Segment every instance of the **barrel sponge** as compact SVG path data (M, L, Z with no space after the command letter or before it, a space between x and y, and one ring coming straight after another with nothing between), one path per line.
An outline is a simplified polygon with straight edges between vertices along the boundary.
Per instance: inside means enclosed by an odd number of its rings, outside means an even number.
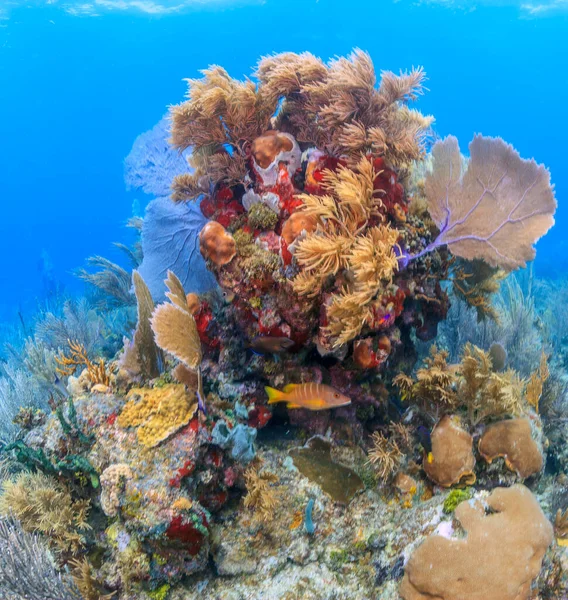
M480 453L488 463L499 457L503 457L508 468L516 472L521 478L526 478L539 472L543 466L543 456L532 436L530 422L525 418L514 419L501 421L489 426L480 439L479 446Z
M532 582L539 573L544 555L553 538L553 528L544 515L536 499L528 489L521 485L515 485L510 488L497 488L487 497L485 506L480 500L463 502L456 508L455 515L466 534L463 538L450 539L437 535L430 536L411 556L405 568L405 574L399 589L401 597L405 600L528 600Z

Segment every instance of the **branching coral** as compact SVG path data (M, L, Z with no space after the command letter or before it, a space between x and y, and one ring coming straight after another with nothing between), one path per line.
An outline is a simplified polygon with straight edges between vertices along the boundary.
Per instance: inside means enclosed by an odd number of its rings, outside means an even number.
M425 366L417 371L415 380L404 374L399 374L393 381L400 389L403 400L411 399L423 407L427 412L436 417L443 413L452 412L461 407L466 409L469 423L476 424L490 417L509 416L519 415L524 411L523 382L513 370L495 373L489 353L469 343L464 348L461 363L454 365L447 365L448 352L438 350L434 345L431 349L431 356L425 360Z
M478 259L471 261L459 261L452 270L452 278L453 290L456 296L464 301L476 310L478 322L487 319L499 320L499 313L491 301L491 296L499 291L500 284L505 275L503 270L493 268L483 261Z
M467 408L468 416L471 423L476 424L490 416L517 415L523 411L522 397L523 386L521 380L514 371L510 370L499 374L494 371L489 353L482 350L468 343L465 348L460 367L461 378L459 388L460 403Z
M105 362L101 357L98 362L94 363L90 360L84 347L78 343L68 339L69 352L68 356L62 352L55 359L59 366L57 371L60 376L65 377L73 374L77 368L83 366L87 369L88 377L92 384L100 384L108 386L110 381Z
M99 269L96 273L91 273L84 269L79 269L76 274L81 279L92 285L104 294L104 302L101 302L101 306L108 305L114 307L132 305L135 300L130 290L131 282L131 274L120 266L101 256L94 256L87 259L88 266Z
M383 71L380 84L377 90L375 72L370 56L361 50L356 50L347 58L334 59L327 65L309 53L299 54L288 53L264 58L259 63L256 74L260 82L259 88L273 99L285 98L278 120L278 126L288 125L298 140L308 142L337 155L357 155L370 151L385 156L390 163L400 165L407 164L421 156L425 135L433 120L407 108L404 104L421 93L425 73L420 69L398 75Z
M547 358L547 357L543 350L541 357L541 361L538 369L534 372L532 374L526 386L525 393L527 402L534 407L535 411L539 412L539 403L543 393L543 388L550 375Z
M266 523L270 521L278 504L277 494L271 484L275 483L278 479L275 475L269 472L259 472L258 465L251 465L245 473L245 484L248 492L244 498L244 506L254 511L254 519L262 523Z
M193 150L191 164L195 169L195 174L177 177L174 183L174 200L187 200L202 194L204 190L202 180L205 177L231 184L243 182L246 174L245 153L245 141L254 139L269 128L270 120L276 109L278 99L269 97L249 79L243 82L232 79L222 67L214 66L202 71L204 78L189 80L188 101L172 109L172 143L182 151L191 146ZM228 153L225 146L232 148Z
M88 528L87 517L89 509L89 500L83 500L73 501L69 492L60 484L53 479L40 473L22 473L15 478L4 482L0 496L0 513L4 515L12 515L20 521L25 531L41 533L55 550L64 554L75 554L83 548L85 543L85 533Z
M76 559L72 559L69 564L74 568L73 581L80 592L83 600L110 600L115 596L114 592L109 594L103 594L100 590L100 585L93 575L92 568L90 562L84 557L80 560Z
M78 300L65 300L61 313L48 311L36 325L36 341L42 342L52 349L57 350L67 346L67 340L71 339L82 345L89 355L96 352L102 341L101 334L103 327L103 323L101 318L85 298Z
M192 164L196 172L178 176L173 185L175 201L192 199L209 192L209 183L232 185L245 181L250 150L248 143L262 134L273 125L291 133L297 139L338 155L359 155L371 150L386 157L390 164L405 165L420 157L424 149L424 138L432 120L403 105L421 93L424 74L420 69L398 76L390 72L383 73L381 83L377 90L373 64L368 54L357 49L350 57L333 60L327 65L309 53L298 54L286 53L262 58L256 71L257 85L249 79L243 82L232 79L224 69L215 65L204 71L202 79L189 80L188 100L172 109L172 142L179 150L193 146Z
M400 374L395 377L393 382L400 390L403 401L411 399L423 407L429 412L436 415L441 411L452 411L458 404L458 398L456 390L457 379L457 369L455 365L449 365L447 361L448 357L447 351L438 349L434 344L430 350L430 356L424 360L424 366L417 371L415 380L404 374Z

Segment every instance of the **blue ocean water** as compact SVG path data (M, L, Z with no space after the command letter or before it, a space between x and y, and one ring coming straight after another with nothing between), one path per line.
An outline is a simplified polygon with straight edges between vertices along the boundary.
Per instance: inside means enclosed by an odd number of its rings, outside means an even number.
M370 53L378 69L399 70L422 64L427 73L429 91L415 104L421 111L436 116L435 131L440 137L453 132L464 148L475 132L501 136L526 156L549 166L559 202L556 226L538 246L537 273L549 277L564 277L568 271L568 245L565 238L568 210L563 200L568 190L568 175L565 165L566 124L563 113L568 101L568 4L562 0L546 2L483 2L366 0L354 2L299 0L252 2L164 2L149 0L95 0L83 2L4 0L0 4L0 197L3 203L0 224L0 320L12 320L19 310L25 315L54 287L73 293L82 289L73 272L90 255L101 254L119 262L123 259L111 242L130 240L123 223L132 215L134 201L143 206L147 199L126 191L123 180L123 161L137 135L155 125L170 104L180 102L187 86L181 79L198 75L198 70L212 63L223 64L234 77L246 76L259 57L272 52L308 50L326 59L358 47Z

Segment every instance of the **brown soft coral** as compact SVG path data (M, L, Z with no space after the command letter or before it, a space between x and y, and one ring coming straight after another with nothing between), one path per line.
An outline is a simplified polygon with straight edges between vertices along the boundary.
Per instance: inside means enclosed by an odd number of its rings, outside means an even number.
M525 478L538 473L543 467L543 456L532 436L530 422L525 418L501 421L489 426L482 436L479 443L479 451L486 461L490 463L497 458L503 457L508 468L516 472L520 477Z
M528 600L532 581L539 573L544 553L553 540L553 530L534 497L528 489L520 485L516 485L511 488L496 488L487 499L487 506L491 511L488 515L481 502L463 502L456 508L455 516L468 535L462 539L448 539L439 535L430 536L413 554L406 566L404 578L398 591L404 600L501 600Z
M90 500L73 500L68 490L54 479L40 473L28 473L24 472L12 480L5 481L0 492L0 515L12 515L20 521L24 530L44 535L52 547L59 553L66 555L78 554L83 548L86 542L85 533L90 527L87 521Z
M473 484L476 478L474 473L475 459L473 452L473 437L460 426L459 420L455 417L446 415L435 427L431 435L432 452L424 458L423 467L429 478L440 486L447 487L461 483Z

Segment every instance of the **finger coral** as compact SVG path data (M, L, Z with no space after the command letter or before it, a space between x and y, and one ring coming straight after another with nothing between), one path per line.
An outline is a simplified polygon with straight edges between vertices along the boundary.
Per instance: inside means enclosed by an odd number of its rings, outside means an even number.
M398 590L404 600L425 600L430 597L445 600L528 600L533 579L538 575L545 552L553 539L552 527L544 515L532 493L522 485L516 485L510 488L496 488L486 500L486 508L480 500L460 503L455 511L455 516L467 534L463 538L432 535L415 551L406 565L404 578Z
M93 385L100 384L108 386L109 382L109 377L105 363L103 358L100 358L98 362L94 363L90 360L84 347L80 343L68 340L69 354L67 355L62 352L55 359L59 366L56 370L60 376L65 377L74 373L78 367L83 366L87 369L87 374L90 381Z
M468 259L482 259L492 266L512 270L523 266L535 257L534 243L553 226L556 203L547 168L532 161L521 159L517 152L500 138L475 137L469 147L471 156L466 171L462 172L461 156L456 138L451 136L433 146L432 154L434 158L433 171L426 177L426 193L429 213L441 232L428 249L447 244L452 254Z

